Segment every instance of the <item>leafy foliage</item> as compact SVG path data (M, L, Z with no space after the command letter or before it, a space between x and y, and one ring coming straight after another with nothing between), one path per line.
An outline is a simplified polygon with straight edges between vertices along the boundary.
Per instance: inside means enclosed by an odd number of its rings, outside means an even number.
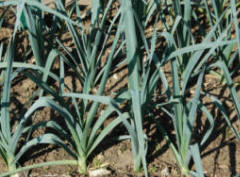
M154 121L173 152L182 174L203 177L204 171L201 161L201 150L212 134L215 124L214 117L203 101L203 97L209 97L222 114L227 123L240 141L239 133L230 121L223 103L214 95L203 90L206 74L214 74L225 85L229 88L238 118L240 114L240 105L236 87L237 83L233 82L233 76L238 70L239 66L234 66L240 55L240 36L238 22L238 8L240 3L233 0L202 0L197 1L185 0L140 0L91 0L90 9L83 9L76 0L66 7L65 0L54 0L54 9L47 6L40 0L11 0L0 2L0 7L4 9L0 15L0 29L4 25L4 21L10 8L15 13L16 19L11 39L5 53L3 42L0 47L1 67L0 85L2 86L1 95L0 139L0 155L9 171L0 175L5 176L46 165L61 165L66 164L77 165L80 173L87 173L88 160L94 151L111 132L115 128L123 124L126 129L128 136L118 135L117 139L127 138L131 140L134 171L144 170L144 174L148 177L148 138L144 130L149 117ZM12 116L10 112L12 82L20 75L30 78L38 86L39 91L31 98L34 102L20 119L16 119L15 126L12 126ZM39 144L53 144L64 149L75 160L65 160L48 162L25 167L21 167L20 160L28 150ZM113 71L125 65L128 73L127 81L129 86L118 91L112 97L106 94L107 83ZM34 118L33 114L43 107L48 107L59 114L65 124L60 124L55 120L42 121L35 124L28 125L29 120ZM18 33L26 33L29 40L30 49L24 53L26 57L31 53L35 60L33 64L25 60L16 60L17 38ZM175 133L175 139L171 139L164 126L156 119L153 110L157 110L166 114L173 125ZM200 112L206 116L209 125L207 130L197 141L194 137L196 126L196 120ZM73 71L75 78L80 84L80 88L69 88L65 81L69 71ZM54 129L54 133L45 133L33 138L32 133L42 127ZM69 34L73 47L69 48L62 39L62 34ZM114 116L107 126L103 126L107 119ZM46 21L46 16L51 17L51 26ZM164 102L155 102L158 97L164 98ZM165 67L169 67L170 75L163 71ZM26 142L20 145L20 138L25 138ZM195 166L195 171L190 165L191 160ZM127 109L122 109L123 105L127 105ZM54 70L56 62L59 66ZM204 20L199 17L203 16Z

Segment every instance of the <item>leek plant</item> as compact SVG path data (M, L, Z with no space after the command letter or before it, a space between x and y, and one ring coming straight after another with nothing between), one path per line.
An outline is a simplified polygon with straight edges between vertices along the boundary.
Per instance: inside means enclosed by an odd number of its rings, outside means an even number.
M150 48L148 45L148 41L144 33L147 28L151 15L154 14L156 15L156 11L158 3L157 1L151 1L147 3L143 1L127 1L121 0L121 11L123 19L124 19L123 30L126 42L126 61L128 65L128 74L129 78L128 89L128 96L130 111L130 123L133 130L134 134L130 136L132 147L133 159L134 167L134 171L139 171L143 167L146 176L148 176L147 167L147 162L146 158L147 154L147 137L144 132L144 119L147 114L151 111L147 109L152 101L154 91L157 85L158 77L158 69L151 73L151 67L153 60L155 56L156 40L156 23L154 26L153 35L150 40L151 44ZM159 21L157 17L155 22ZM147 52L146 53L145 57L143 52ZM147 58L145 62L144 57Z
M132 100L132 104L131 106L134 116L133 115L134 118L132 122L132 127L133 125L136 133L136 140L133 139L132 144L133 150L132 148L133 153L134 163L134 169L135 171L139 171L141 167L142 162L144 166L146 169L146 143L144 138L143 127L143 119L141 110L140 89L139 80L140 82L139 73L139 67L138 63L140 62L139 59L138 50L139 48L136 34L136 30L134 16L132 10L132 6L131 1L122 1L121 7L124 18L124 23L125 21L124 28L126 37L127 53L128 66L129 74L129 87L131 95Z
M35 168L41 167L45 165L56 165L73 164L77 164L76 161L71 160L59 161L48 163L35 164L25 167L21 167L19 161L25 154L29 149L36 145L41 144L52 144L56 142L62 143L58 137L53 134L49 133L37 136L38 137L31 138L31 134L35 131L42 127L53 127L60 130L59 126L53 121L43 122L35 123L37 124L27 125L27 124L32 114L42 107L47 106L46 102L46 98L42 97L32 105L24 115L14 115L14 116L10 114L11 94L11 88L12 82L18 75L20 73L27 69L37 70L37 72L42 71L44 74L45 68L35 65L18 62L14 61L16 49L16 36L19 25L19 23L16 23L12 37L8 45L4 60L0 62L1 74L1 81L2 85L1 94L1 101L0 136L0 155L7 167L8 171L9 172L1 173L0 176L6 176L10 175L30 169ZM3 49L3 44L1 44L0 51L0 57L4 56ZM57 80L59 80L57 76L50 72L49 75ZM26 142L22 142L22 138L24 138ZM20 19L18 17L17 21ZM21 141L21 146L19 145Z
M239 58L240 44L239 30L237 16L237 8L240 4L233 0L232 0L230 1L222 1L222 3L214 2L216 1L211 1L213 9L213 12L210 11L209 5L205 0L204 3L208 16L211 27L211 32L215 31L212 37L213 38L218 41L219 45L221 40L229 41L228 45L222 45L216 48L214 47L209 50L212 51L216 50L212 54L215 60L211 64L207 69L208 71L218 75L219 77L219 73L215 72L216 68L220 69L221 73L221 81L224 81L228 87L230 91L232 97L233 103L237 111L237 115L239 118L240 109L239 100L235 86L237 85L233 81L232 76L235 72L239 66L233 67L233 72L229 68L232 66L235 59ZM232 130L236 136L239 141L240 139L239 133L231 123L225 107L217 97L212 95L208 93L202 93L203 95L207 95L212 99L214 104L218 107L226 121L228 125ZM197 71L201 67L203 63L206 63L207 58L204 58L196 68ZM232 35L233 31L235 31L234 38ZM196 60L194 66L200 60ZM234 50L235 47L238 50Z
M12 64L14 56L14 50L15 40L13 36L13 38L9 44L7 53L4 60L8 61L9 67L2 71L2 79L4 83L4 86L1 93L1 122L0 127L1 125L0 142L0 154L7 166L8 170L12 170L16 169L16 163L14 163L15 157L15 153L17 146L17 144L12 140L14 140L13 136L11 132L10 115L9 109L10 103L10 96L11 80ZM2 58L2 53L3 45L1 45L1 51L0 55ZM15 145L15 146L12 145L16 144Z
M41 95L50 94L54 99L47 99L48 106L62 114L68 129L66 132L59 131L59 137L64 140L67 140L68 145L56 142L57 145L61 146L77 161L79 172L83 174L87 173L87 162L89 157L104 137L110 133L112 129L122 122L122 117L120 116L112 121L106 128L101 128L106 119L113 113L116 112L116 108L112 106L107 107L102 114L96 120L96 115L99 109L100 104L99 97L104 100L103 94L106 84L108 76L112 67L112 62L117 56L118 51L117 47L122 44L119 41L121 32L121 28L117 28L113 42L104 67L102 69L100 66L103 53L106 49L106 44L110 36L109 34L114 31L114 23L123 23L118 11L109 27L104 25L110 8L113 1L108 2L103 12L99 10L100 6L100 1L94 1L92 9L97 11L92 12L91 21L91 28L88 35L84 30L84 26L81 20L79 22L81 31L79 33L77 28L68 21L65 21L68 30L72 36L77 52L77 57L72 55L60 40L57 40L60 47L66 52L67 56L57 50L52 50L46 62L45 68L46 70L42 78L41 78L37 72L29 73L24 73L30 78L42 89ZM81 84L82 88L81 92L77 92L71 88L68 88L64 82L64 79L66 75L66 65L75 72L76 78ZM60 68L60 74L59 79L55 77L55 81L59 82L60 88L59 92L53 89L47 84L54 61L59 58ZM67 15L65 7L61 1L55 1L57 11L62 14ZM97 95L89 95L93 88L97 86L100 81L99 87L97 91ZM63 98L69 98L74 110L70 109L69 102ZM103 45L100 45L100 40L102 40L103 33L106 33L103 39ZM81 99L80 104L76 99ZM77 6L75 10L79 10ZM99 15L103 13L101 18ZM77 18L81 18L80 14Z
M166 92L169 101L172 99L177 100L177 103L173 103L173 108L169 110L163 106L161 109L171 117L173 122L176 135L176 144L169 138L162 126L158 124L159 128L168 142L174 154L183 175L204 176L204 174L201 163L201 155L199 150L209 137L213 129L214 123L213 117L204 105L201 99L200 95L204 74L204 73L208 71L207 64L216 53L216 51L226 46L236 44L236 40L226 39L225 37L231 27L230 23L225 30L221 32L217 38L215 38L214 42L210 42L214 37L218 28L221 24L222 17L226 14L221 14L220 17L212 27L210 31L205 38L200 44L195 44L194 36L191 33L191 21L192 7L190 1L187 0L183 2L177 1L173 1L172 4L175 14L173 15L174 21L172 26L165 27L165 31L159 35L162 36L166 39L167 43L161 62L159 60L155 60L156 66L159 66L159 71L164 64L170 61L171 65L172 91L169 85L164 78L160 78L164 84L164 88L170 90ZM208 130L199 142L192 144L192 138L195 126L194 122L196 118L198 110L205 114L210 124L210 126ZM194 92L194 96L189 100L187 96L188 88L187 86L193 77L198 77L197 86ZM192 158L196 167L196 172L194 172L189 169L189 163ZM208 45L209 42L213 44Z
M232 78L232 73L229 69L229 66L224 59L225 58L220 58L220 59L213 63L209 66L209 69L218 68L222 71L222 76L226 81L226 83L230 91L232 98L232 100L237 112L237 116L239 119L240 115L240 104L239 99L236 88L235 89L236 84L234 82ZM232 19L232 24L229 24L233 26L234 26L236 35L235 36L234 40L237 41L233 44L237 46L237 50L234 52L233 53L231 59L232 61L236 56L236 55L240 56L240 39L238 23L237 16L237 8L238 4L234 1L236 0L232 0L230 1L231 7L231 14L233 21ZM239 132L236 129L231 123L228 115L226 109L219 99L214 96L210 94L208 94L213 101L219 109L223 115L229 127L231 127L232 130L238 140L239 142L240 140ZM206 94L208 93L204 93L202 94Z
M77 52L77 58L71 54L65 46L58 40L59 44L69 56L70 60L62 54L59 53L61 63L60 68L60 95L50 89L51 88L46 89L46 86L41 85L39 80L35 76L31 76L41 88L45 87L45 91L52 94L63 105L61 97L71 97L76 113L71 115L74 117L74 121L73 125L66 122L73 139L68 141L72 147L73 157L78 159L80 173L86 173L87 167L86 162L88 157L104 136L109 132L119 123L123 122L129 132L133 147L135 170L139 170L143 162L146 177L147 176L146 153L147 147L146 142L146 138L142 131L143 130L141 118L142 114L141 110L143 105L146 101L148 99L146 93L150 70L150 63L148 64L147 71L141 76L144 81L142 88L145 91L139 92L139 89L131 89L131 94L134 118L129 125L128 121L121 119L121 116L112 122L109 126L102 130L102 132L99 136L101 139L97 138L97 131L106 118L115 110L110 107L99 117L97 122L93 123L100 103L95 102L91 104L88 100L90 98L95 101L94 96L88 96L90 92L96 85L98 80L100 80L100 84L96 95L102 95L104 90L113 59L116 57L120 50L116 50L117 46L123 47L122 44L126 43L129 51L133 50L128 42L129 35L127 35L137 31L125 31L126 28L131 29L131 19L127 19L129 23L126 25L126 16L124 15L120 16L120 12L124 14L125 10L129 11L128 4L122 5L120 11L117 12L109 27L104 39L103 45L101 47L99 43L104 31L104 25L106 18L106 16L113 1L109 1L103 12L102 18L99 17L100 9L101 5L99 0L91 4L95 5L97 6L91 8L97 10L96 12L92 12L91 21L91 27L88 35L84 29L84 25L81 25L81 29L80 34L71 23L66 22L67 28L72 36ZM69 89L70 93L64 93L64 87L65 66L64 63L74 70L77 77L83 87L81 93L77 93ZM119 18L119 23L112 46L111 51L108 57L106 65L96 75L100 62L109 34L112 30L114 26L113 25ZM62 13L66 13L66 9L61 1L56 1L57 10ZM154 76L150 91L152 95L154 88L156 85L156 73ZM124 32L126 36L126 41L121 41L119 45L120 34ZM53 61L48 60L46 66L50 71ZM83 99L80 104L80 109L75 98L81 98ZM47 72L43 77L43 81L46 82L48 76ZM131 82L133 82L135 76L131 76ZM130 87L135 87L134 83L132 83ZM153 57L154 50L150 53ZM76 11L80 10L76 5ZM77 18L82 18L79 14ZM100 55L96 55L100 50ZM156 48L153 44L152 49ZM95 38L91 37L95 35L97 36ZM129 61L129 56L126 57ZM89 110L86 108L90 106Z
M49 77L55 80L61 80L58 76L44 68L36 65L19 62L14 62L13 60L14 48L11 41L8 50L8 52L4 61L0 63L0 66L3 70L3 77L0 78L4 80L4 86L2 94L1 119L1 147L1 157L5 162L8 168L8 172L2 173L0 175L1 177L10 175L28 170L35 168L39 168L43 166L62 165L78 165L78 160L62 160L58 161L46 162L31 165L23 167L19 164L19 160L24 156L27 151L37 145L42 144L60 144L65 148L64 142L58 137L52 133L46 133L42 135L32 138L32 133L40 128L51 128L65 135L67 134L56 122L51 120L38 122L34 124L28 125L29 119L34 118L34 113L40 109L44 107L49 107L59 112L62 117L68 117L68 111L58 105L53 101L51 96L42 96L38 99L33 104L24 115L20 115L18 119L14 120L14 126L11 126L13 121L10 121L10 114L9 110L10 102L10 93L11 81L17 76L19 72L30 78L34 79L31 73L37 73L40 79L43 73L48 73ZM26 141L20 146L18 145L23 137ZM35 99L39 94L33 96L30 101ZM51 52L49 58L54 57L53 52ZM13 71L14 67L17 69ZM2 52L2 46L1 48L1 54Z
M10 103L11 105L10 98L11 84L13 79L17 76L21 69L13 70L14 67L16 67L16 63L14 63L15 49L16 41L14 34L8 46L4 61L0 63L2 70L2 75L1 79L3 79L4 84L1 93L1 108L0 131L0 155L3 160L8 168L8 172L4 174L3 172L0 176L5 176L13 174L17 172L17 168L20 167L20 171L22 170L19 163L20 158L27 152L27 150L37 144L51 143L52 139L56 138L55 140L59 139L51 134L41 135L32 139L26 137L26 142L19 146L20 141L24 134L29 134L31 129L32 131L36 130L40 127L46 127L45 125L39 126L41 124L35 125L25 126L28 120L32 114L37 108L33 106L29 108L29 109L20 119L18 123L18 120L10 115ZM1 45L0 56L2 56L3 49L3 45ZM37 167L36 164L29 167L32 168ZM16 126L12 126L13 121Z

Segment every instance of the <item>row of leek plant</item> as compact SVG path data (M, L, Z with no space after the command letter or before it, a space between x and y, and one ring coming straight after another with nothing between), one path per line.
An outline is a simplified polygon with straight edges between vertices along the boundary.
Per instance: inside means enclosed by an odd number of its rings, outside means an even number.
M238 40L228 38L231 22L222 27L222 21L229 11L223 11L212 25L211 30L205 37L201 44L194 44L194 37L191 33L191 17L195 12L192 7L195 3L188 0L182 2L178 0L161 2L162 1L151 1L147 3L143 1L120 1L120 8L109 26L106 26L107 15L111 6L114 1L109 1L104 8L99 0L92 0L92 9L90 30L88 35L81 19L79 6L73 6L72 11L76 11L78 22L73 21L67 15L64 5L64 1L55 1L56 11L45 6L38 1L29 0L2 2L1 6L17 5L17 17L16 26L20 25L23 15L26 22L25 26L29 32L29 37L33 52L37 62L37 66L13 62L13 67L22 68L21 72L35 82L42 90L37 100L25 115L18 131L23 131L23 125L30 115L36 110L41 107L47 106L59 112L66 123L68 130L63 132L59 124L53 121L43 122L25 129L32 133L32 129L36 129L42 126L54 128L60 133L56 135L52 134L45 134L38 138L27 142L15 157L15 150L10 159L12 165L9 172L2 176L16 172L16 164L19 159L30 147L39 143L47 143L59 145L65 149L75 160L71 161L58 161L41 164L19 169L19 171L43 165L66 164L77 164L81 174L87 172L87 158L108 133L119 124L123 123L127 128L132 145L135 170L139 170L142 165L147 176L146 158L147 152L147 139L143 132L144 115L150 111L143 108L150 102L159 77L164 85L168 101L167 103L160 104L162 110L168 114L172 119L176 133L176 144L170 139L162 126L158 125L173 151L182 173L186 175L204 176L201 164L200 149L210 136L214 123L213 118L204 105L201 100L201 90L204 74L216 66L221 68L229 86L237 109L239 114L239 101L228 68L222 59L209 66L206 65L210 58L219 52L229 50L227 46L236 45ZM61 41L57 39L58 45L67 53L68 58L57 49L48 50L47 57L41 56L44 52L42 37L39 41L36 34L42 33L42 26L35 22L36 18L42 19L42 11L53 13L55 21L64 20L76 47L77 57L71 54ZM114 100L103 95L110 69L118 66L123 63L128 63L129 81L128 91L119 94ZM199 143L191 144L197 110L204 112L210 123L210 127ZM152 14L156 15L157 12L164 25L166 32L157 33L155 25L150 48L144 34L144 30ZM63 84L66 71L66 66L73 69L83 88L80 94ZM115 35L105 66L101 69L100 64L110 34L113 30ZM161 59L156 56L155 49L156 41L161 35L166 39L167 45ZM192 77L198 77L197 86L194 97L188 102L187 95L187 86ZM162 68L169 60L171 63L173 86L171 90ZM174 12L172 18L173 24L167 24L163 15L164 7L169 11L169 6ZM122 113L118 105L125 99L129 99L130 113ZM237 132L229 122L221 102L217 99L210 95L225 117L229 125L238 136ZM119 115L107 127L100 129L105 120L115 111ZM112 66L114 60L123 50L126 45L126 59L121 60L120 64ZM52 65L56 59L59 59L60 67L59 77L51 72ZM2 67L7 69L8 77L5 77L5 87L10 87L10 71L7 64L8 60L2 63ZM60 84L60 91L53 90L47 82L50 77ZM95 122L96 114L99 109L99 103L107 104L108 106ZM191 158L195 162L196 172L190 171L189 165ZM91 90L97 86L100 81L97 95L90 95ZM69 107L69 102L65 101L66 97L70 99L74 107L74 113ZM142 47L147 52L147 62L144 63ZM231 0L231 10L236 13L236 4ZM165 104L173 104L171 111L165 108ZM151 66L154 61L156 69L151 75ZM236 28L236 14L233 14L232 18ZM8 96L3 98L4 104L9 98L9 94L5 91ZM3 115L8 115L4 107ZM209 9L205 2L205 10ZM76 99L81 99L80 105ZM68 145L65 144L63 140L67 140ZM24 71L29 68L32 72ZM103 45L99 45L103 38ZM12 164L12 157L16 158ZM22 132L17 136L18 140ZM121 39L122 34L126 37ZM115 24L118 25L115 31Z

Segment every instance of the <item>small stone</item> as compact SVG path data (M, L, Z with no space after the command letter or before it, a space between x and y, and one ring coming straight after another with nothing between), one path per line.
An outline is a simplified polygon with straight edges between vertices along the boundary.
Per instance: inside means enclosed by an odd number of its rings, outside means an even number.
M13 175L10 176L13 177L20 177L18 173L17 173Z
M169 170L167 167L165 168L161 171L161 175L162 177L166 177L170 175Z
M145 55L143 59L144 63L146 63L148 59L146 55Z
M113 77L116 81L118 79L118 75L116 74L114 74Z
M97 159L99 160L103 160L104 159L104 155L103 157L102 153L101 153L97 155Z
M108 175L112 174L111 173L110 171L103 168L99 168L101 169L93 170L89 171L89 176L92 177L98 177Z

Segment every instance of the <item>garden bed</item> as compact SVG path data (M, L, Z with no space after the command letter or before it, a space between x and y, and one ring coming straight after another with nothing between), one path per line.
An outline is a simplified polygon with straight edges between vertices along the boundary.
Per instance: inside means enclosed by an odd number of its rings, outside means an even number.
M7 75L8 70L4 68L10 68L10 76L1 77L2 101L2 119L5 111L4 104L7 98L7 90L5 85L10 84L9 125L11 127L10 134L14 134L16 127L20 125L26 112L34 108L28 121L23 123L24 128L31 128L22 131L16 147L16 155L31 140L36 138L37 142L34 146L25 151L15 164L16 169L10 169L0 157L0 174L23 167L55 161L71 160L70 165L44 165L39 168L31 168L18 175L35 177L46 176L60 176L64 177L91 176L99 170L103 170L98 176L129 177L139 176L174 177L188 175L203 175L209 177L234 176L240 173L240 141L236 138L240 132L238 111L240 93L239 88L239 57L237 53L239 49L238 36L239 31L235 29L236 19L231 10L239 8L239 3L234 5L234 1L226 1L223 7L228 9L228 12L219 9L224 16L212 17L212 23L208 17L207 10L216 15L214 4L208 2L210 10L203 1L198 10L198 2L191 2L193 7L187 6L186 1L175 1L168 7L160 3L165 10L159 13L157 6L153 8L150 4L158 1L147 1L146 7L154 11L147 11L152 17L135 12L135 17L128 8L141 8L142 2L137 6L119 1L98 3L89 5L84 1L79 5L79 9L73 3L60 13L61 3L50 6L53 10L45 9L45 17L41 19L38 10L42 8L39 4L29 3L25 12L25 28L22 20L17 33L13 35L16 18L14 12L15 6L5 11L6 6L2 7L0 14L4 13L3 22L0 26L0 41L3 45L1 65L9 61L9 51L11 41L15 42L15 55L12 60L14 65L8 65L0 70ZM44 26L40 27L42 39L35 38L38 31L28 25L32 18L39 19ZM180 145L181 131L187 132L187 124L191 131L189 142L186 149ZM175 9L177 3L181 4L182 11L188 13L188 7L198 15L200 21L188 14L181 17ZM81 156L81 147L87 158L86 163L86 174L80 174L79 160ZM194 59L199 60L190 73L183 93L186 70ZM133 154L134 148L138 149L140 160L140 169L136 172L136 158ZM99 126L93 139L91 133L95 131L95 126L104 116L109 108L110 113ZM184 116L180 113L186 113L188 118L195 117L194 123L184 123ZM80 124L74 128L78 133L79 143L87 142L79 145L74 136L71 127ZM175 121L182 119L182 128L177 129L174 125L172 115ZM132 134L136 136L138 147L134 147L131 143ZM189 152L191 160L186 165L180 160L187 160L185 150ZM180 23L182 18L193 25L186 27ZM182 159L177 159L172 146L176 148ZM81 131L79 127L83 127L83 134L86 128L86 139L80 135ZM57 25L47 27L47 17L51 18L50 23ZM209 136L204 143L200 145L204 136L210 132ZM196 160L199 155L193 149L197 143L200 159ZM135 132L131 134L130 128L124 122L124 118ZM114 126L106 134L102 134L110 125ZM4 129L4 120L0 124L1 134ZM34 110L37 102L44 105ZM44 139L44 135L52 135L52 139ZM226 64L227 71L220 67L222 63ZM104 17L104 13L109 4L108 14ZM201 57L197 57L197 52L202 52ZM34 125L40 124L39 128L34 129ZM146 156L140 149L147 150ZM231 125L235 128L236 132L232 132ZM211 34L210 40L203 42ZM86 123L92 119L90 127ZM92 151L93 143L98 143ZM83 20L75 23L81 16ZM56 127L53 122L57 123L61 128ZM71 7L73 11L70 19L70 11ZM80 112L75 110L77 104ZM69 148L71 152L67 151L63 147ZM105 138L97 140L101 135ZM98 105L94 112L94 105ZM147 164L143 164L145 157ZM146 26L143 25L146 17ZM78 14L78 9L83 13ZM211 41L213 46L208 46ZM75 122L68 121L72 118ZM116 125L111 124L116 120ZM4 141L0 136L0 142ZM39 60L44 58L43 63ZM120 8L124 5L126 9ZM5 148L0 144L0 148Z

